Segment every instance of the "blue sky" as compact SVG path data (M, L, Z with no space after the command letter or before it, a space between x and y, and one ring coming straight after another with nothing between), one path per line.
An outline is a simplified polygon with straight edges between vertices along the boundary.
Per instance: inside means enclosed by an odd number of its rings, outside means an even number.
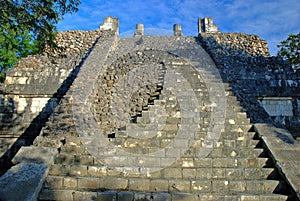
M267 40L271 54L275 55L277 51L277 44L287 38L288 33L296 33L300 32L300 0L169 0L151 0L147 1L129 0L112 0L108 1L98 0L81 0L82 2L77 13L65 16L65 19L58 24L59 31L74 30L94 30L98 28L100 23L104 21L105 16L109 16L118 17L120 22L120 33L134 30L137 23L142 23L146 28L153 28L171 30L173 29L173 24L181 24L184 36L197 36L197 19L204 17L212 17L215 24L217 24L221 32L241 32L251 34L257 34L263 39Z

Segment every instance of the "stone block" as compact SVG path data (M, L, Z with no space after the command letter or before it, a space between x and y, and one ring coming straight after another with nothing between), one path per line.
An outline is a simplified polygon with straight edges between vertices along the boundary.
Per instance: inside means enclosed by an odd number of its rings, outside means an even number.
M260 201L260 196L258 195L241 195L240 200L243 201Z
M58 152L57 149L54 148L42 147L28 146L30 147L22 146L18 152L12 160L12 161L14 164L21 163L34 163L41 164L43 163L52 164L54 159L55 154L59 153Z
M215 179L225 179L225 177L226 169L224 168L212 168L212 178Z
M52 176L48 176L45 181L44 183L44 187L48 189L61 189L63 184L63 177Z
M207 180L209 181L203 180L205 181L201 180L192 180L191 183L191 191L194 192L194 191L198 193L210 192L211 190L211 181Z
M108 168L106 174L107 172L107 176L112 177L119 177L121 175L120 171L116 170L117 169L112 169Z
M263 193L264 185L263 186L263 181L247 181L246 179L245 184L246 182L247 193L256 193L258 194Z
M178 160L178 161L181 165L183 168L191 168L195 166L194 161L194 159L192 158L185 158L183 157Z
M261 175L261 172L259 168L245 168L244 177L246 180L260 179Z
M150 187L150 180L148 179L130 179L129 182L129 190L140 191L149 191Z
M200 199L198 195L191 194L187 194L182 193L178 194L172 194L171 200L174 201L198 201L200 200L211 201L214 199L209 199L211 196L211 198L214 196L210 195L204 196Z
M162 174L163 178L182 178L182 169L180 168L166 168L162 170Z
M265 158L245 158L247 159L243 159L239 160L240 163L239 164L240 166L252 168L256 168L261 167L260 164L259 160L263 160Z
M56 200L70 201L74 201L73 194L74 194L73 191L69 191L55 190L42 190L40 194L39 195L39 200L51 201Z
M269 194L265 195L260 195L259 197L260 199L258 200L263 201L271 201L269 200L276 201L284 201L288 200L288 196L284 195L272 194Z
M199 179L211 179L212 177L212 168L197 168L196 171L196 178Z
M88 166L88 174L91 176L98 176L96 177L106 176L107 174L107 167L103 166Z
M84 177L80 177L79 179L78 177L78 189L81 190L95 190L99 189L99 178Z
M152 157L154 158L146 157L138 157L137 160L138 161L138 165L147 167L151 166L149 167L154 166L160 166L160 160L156 159L158 158ZM128 162L129 162L128 166L132 166L134 164L136 163L132 163L135 161L134 160L130 160L130 158L135 158L133 157L128 157Z
M94 163L94 158L92 156L86 155L75 155L74 158L74 164L90 165L93 165Z
M211 158L222 158L223 156L223 150L221 149L215 149L217 148L213 149L209 155Z
M50 166L49 175L63 176L69 174L70 170L70 166L67 165L53 164Z
M113 191L108 191L104 192L98 192L97 195L97 201L108 201L117 200L117 193Z
M190 168L183 168L182 170L182 174L184 179L191 179L196 178L196 169Z
M124 201L132 201L134 198L134 194L133 192L123 191L124 192L120 191L122 192L118 192L117 196L117 200Z
M90 201L97 201L98 199L98 197L97 192L82 192L76 191L74 194L74 200L79 201L89 200Z
M77 178L71 177L66 177L64 178L63 179L63 188L66 189L77 189L78 181L77 183Z
M230 181L229 184L229 193L242 193L246 191L246 183L243 181Z
M263 183L264 187L264 192L267 193L271 193L275 190L279 183L279 181L275 180L269 180Z
M55 163L58 164L73 164L74 162L74 156L70 154L61 153L57 155L56 156L54 160Z
M167 148L166 147L165 152L166 157L173 157L174 158L180 156L181 152L180 154L181 150L179 149Z
M24 200L37 200L38 196L46 177L48 166L44 164L26 163L22 163L14 166L3 175L0 179L0 195L1 199L5 200L16 201L20 200L20 198L24 198Z
M160 160L160 166L163 167L168 167L176 161L176 158L172 157L161 157Z
M201 158L199 159L195 159L195 167L204 168L208 167L211 168L212 166L212 160L214 159L208 158Z
M244 178L244 169L240 168L226 168L225 173L225 178L228 180L243 180Z
M117 178L110 178L106 177L108 178L100 178L100 186L98 186L102 189L119 190L124 190L128 188L128 181L127 179Z
M155 201L171 201L171 195L167 193L156 193L154 194L153 192L152 196L152 200Z
M223 198L219 200L225 199L223 200L225 201L240 201L240 199L238 195L225 195L221 197Z
M222 167L224 168L229 167L235 167L235 159L227 158L214 158L216 159L212 159L212 166L217 168L221 168Z
M186 180L169 180L169 188L171 192L185 192L187 193L191 191L191 182Z
M149 193L137 192L139 193L135 193L134 196L134 200L139 201L147 200L151 200L151 194Z
M87 166L83 165L71 165L69 171L69 175L72 176L86 176L88 175L87 170Z
M228 193L229 191L229 181L223 180L217 181L219 180L213 180L212 183L212 192L215 193Z
M169 184L168 180L158 179L154 179L156 180L151 180L150 183L150 191L153 192L167 192L168 190Z

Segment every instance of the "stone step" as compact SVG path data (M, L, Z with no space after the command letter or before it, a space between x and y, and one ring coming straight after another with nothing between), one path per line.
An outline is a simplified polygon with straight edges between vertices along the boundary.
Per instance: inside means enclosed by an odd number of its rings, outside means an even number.
M191 160L190 158L180 159L177 164L172 165L172 167L181 169L184 168L198 169L207 168L209 169L214 168L249 168L247 169L256 168L271 167L271 163L270 159L266 158L254 158L248 157L250 158L202 158ZM100 171L104 174L98 175L99 176L108 176L106 171L108 167L104 165L98 160L94 158L93 161L90 157L82 158L81 161L77 158L76 162L74 156L70 155L70 157L63 158L59 157L60 161L56 160L57 163L52 165L50 169L50 175L77 175L77 170L79 171L78 175L86 175L97 176L97 170ZM132 168L145 167L145 164L141 165L136 161L134 165L128 158L128 168ZM152 168L163 168L158 166L154 164L147 165ZM149 162L150 160L156 161L160 159L154 158L149 158ZM268 168L265 170L261 171L268 171ZM162 160L161 165L164 165ZM119 159L122 159L121 155ZM110 166L114 166L111 163Z
M151 120L152 121L158 121L156 122L147 123L149 122L142 122L144 121L148 121L143 118L143 120L140 119L138 123L130 123L126 125L126 130L121 130L119 134L120 134L120 137L124 136L127 132L134 133L138 135L140 133L153 131L160 132L158 131L163 131L167 132L170 131L177 132L178 130L181 126L181 120L175 117L171 117L173 118L161 119ZM255 136L255 132L248 132L248 130L252 127L249 125L241 125L237 126L231 126L231 128L225 127L225 131L221 133L220 138L219 136L220 141L227 140L235 140L241 142L247 140L251 140ZM193 120L192 118L190 123L187 119L184 123L185 124L189 124L194 125ZM205 132L205 128L201 128L204 129ZM201 136L203 135L199 135L199 137Z
M229 110L227 110L226 117L226 122L225 120L226 125L234 125L238 124L240 125L244 125L251 126L250 121L247 117L247 115L245 112L241 112L231 111L231 109ZM143 117L148 117L152 115L153 117L158 114L156 114L152 111L149 110L150 109L161 110L161 106L158 105L164 105L162 104L156 104L152 105L149 105L147 108L148 110L141 112ZM233 107L238 109L235 110L240 111L240 106ZM164 102L164 100L154 100L156 101L160 101ZM177 107L173 108L177 110ZM142 117L137 117L140 118ZM172 110L172 107L171 108Z
M132 201L136 200L151 201L205 201L225 201L223 200L237 201L283 201L287 200L288 196L275 194L264 194L260 195L254 194L247 194L243 193L236 195L217 194L203 193L199 194L195 193L191 194L181 193L173 193L158 192L148 193L144 192L124 191L98 191L94 192L90 191L66 190L43 190L39 195L38 200L43 201L59 200L70 201L81 201L85 200L106 201Z
M273 174L274 170L273 168L252 168L236 167L226 168L228 167L198 168L180 168L170 167L162 170L160 178L163 179L186 179L209 180L230 180L228 181L237 180L246 180L244 181L253 180L266 180Z
M241 137L239 137L234 140L223 139L219 139L218 143L217 141L216 143L216 147L224 147L239 148L243 147L254 148L258 145L259 141L260 140L255 140L247 138L243 136Z
M264 152L264 149L257 148L255 149L244 147L246 148L237 148L225 147L223 148L217 149L215 148L212 150L208 156L208 157L217 158L229 158L227 157L236 158L242 158L253 157L257 157L261 156Z
M61 147L60 151L61 155L63 153L67 153L72 154L79 155L86 154L84 155L88 154L88 153L84 147L82 146L81 146L74 144L65 144L65 145Z
M172 200L173 201L223 201L227 200L234 201L286 201L286 200L288 196L283 195L271 194L264 194L260 195L253 193L255 194L250 194L242 193L238 195L215 194L206 194L203 193L199 194L176 194L171 196Z
M137 134L141 132L148 132L153 131L157 132L162 131L177 131L179 127L179 125L177 124L163 124L163 122L159 122L164 120L157 120L158 122L149 123L149 124L140 123L134 124L136 123L130 123L126 125L126 131L132 133L137 133Z
M273 180L244 180L216 179L211 180L209 179L184 179L172 178L164 179L160 178L156 179L140 178L126 178L104 177L76 177L48 176L44 184L44 189L55 190L64 190L68 189L84 191L111 190L116 190L120 191L124 190L148 192L156 192L154 191L177 193L213 193L236 194L244 193L249 194L270 194L278 187L279 181Z
M54 159L54 163L59 164L78 164L91 165L95 164L94 157L90 155L77 154L79 155L72 153L74 154L59 153L61 154L57 154Z
M226 131L221 133L221 137L220 135L219 140L225 140L223 139L230 140L242 140L243 138L246 139L253 139L256 133L254 132L246 132L241 129L241 131L239 128L231 129L232 130L224 128L228 131Z
M233 111L232 110L234 110L234 108L232 109L229 109L232 111L230 112L227 110L226 111L226 121L227 119L226 123L230 123L230 124L234 125L235 123L230 122L233 120L230 121L230 119L232 119L237 122L236 123L237 124L246 124L251 125L250 119L248 119L247 114L245 112L241 112L239 109L235 109L238 111Z
M128 132L138 133L141 132L157 131L166 132L175 132L175 136L181 125L179 121L181 121L177 118L169 118L165 120L167 124L158 124L154 123L150 124L138 123L131 123L127 124L126 128L116 131L116 136L122 137L127 136ZM227 142L233 141L241 143L245 143L250 144L247 142L249 142L254 138L255 134L255 132L248 132L244 131L239 127L235 127L237 128L228 129L224 129L228 131L226 132L222 132L218 139L219 141L224 142L229 141ZM205 138L206 134L206 129L205 127L201 129L201 131L196 134L195 135L195 139L200 140ZM253 141L254 144L258 141ZM247 128L249 128L248 125Z
M66 162L58 164L53 164L50 169L49 175L60 175L67 176L65 175L80 176L120 176L120 173L124 177L140 176L143 177L140 168L148 169L156 174L151 176L160 178L166 175L173 178L192 177L201 177L202 172L211 175L211 177L215 176L221 178L227 178L226 174L232 177L230 172L239 173L241 177L249 179L255 178L257 179L266 178L263 176L270 176L270 178L275 178L274 173L272 168L266 168L270 167L268 159L262 158L257 159L253 158L234 159L218 158L212 159L206 158L195 161L188 158L178 160L178 163L173 165L167 164L165 166L165 160L159 163L159 159L155 158L148 158L144 163L140 164L140 160L135 158L119 157L122 160L128 161L127 166L125 163L121 166L117 162L120 160L117 160L115 166L113 162L111 162L108 167L96 159L90 162L88 157L85 162L83 160L79 163L73 159L69 164ZM129 170L130 170L137 173L130 173ZM161 173L156 170L160 170L163 169ZM115 167L115 169L109 169ZM256 174L252 176L251 174Z
M218 141L214 143L215 150L216 149L220 148L224 148L227 150L228 148L237 149L250 148L254 148L259 145L259 140L255 140L247 138L247 136L241 136L243 137L238 137L235 139L225 139L221 137ZM64 146L61 146L60 153L81 154L87 154L84 147L77 144L80 144L80 140L79 138L71 140L68 140ZM160 137L156 140L168 139L172 139L177 135L173 136L174 133L171 129L170 132L157 131L157 133ZM120 138L124 139L128 138L128 134L127 132L122 130L123 131L116 131L115 136L115 138ZM200 148L201 146L201 142L205 141L203 139L197 139L197 144L200 143ZM66 141L67 140L62 140L62 141Z
M174 160L181 155L184 158L188 158L188 161L198 157L202 150L202 147L195 148L191 147L188 149L179 145L174 144L172 147L176 146L176 152L170 152L171 148L165 148L164 155L159 156L151 156L153 151L156 151L154 146L150 143L145 142L142 147L139 146L123 148L127 153L137 153L137 151L141 151L141 153L146 154L149 159L157 160L155 164L160 161L169 160ZM92 156L82 147L71 146L66 148L62 147L59 151L62 152L56 155L54 160L56 164L77 164L94 165L98 161ZM222 159L224 158L240 160L241 159L253 158L257 158L260 156L264 156L264 150L260 148L256 149L245 147L234 148L230 147L220 147L216 148L213 148L207 157L212 158L216 160L218 158ZM110 161L111 165L115 164L116 166L119 164L119 160L129 160L129 162L138 158L134 156L126 156L118 152L118 156L112 157L112 152L105 153L104 149L102 153L102 158ZM73 152L73 149L77 151L77 153ZM156 149L159 150L162 148L158 147Z

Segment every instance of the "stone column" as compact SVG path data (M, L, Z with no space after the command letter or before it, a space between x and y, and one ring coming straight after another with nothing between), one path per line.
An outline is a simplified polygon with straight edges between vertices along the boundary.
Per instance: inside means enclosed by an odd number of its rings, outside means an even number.
M174 36L183 36L182 29L180 24L174 24L173 26Z
M198 18L198 34L205 33L215 33L219 32L217 25L213 24L213 19L208 17L204 17L206 18Z
M136 27L135 34L134 32L134 37L139 36L143 36L144 34L144 25L142 24L137 24Z
M198 34L200 34L206 31L204 29L203 31L204 27L203 25L202 27L202 23L203 19L202 18L198 18Z
M119 31L119 20L118 18L114 18L110 16L106 17L105 16L104 23L101 23L100 26L100 30L112 30L116 32L117 34Z

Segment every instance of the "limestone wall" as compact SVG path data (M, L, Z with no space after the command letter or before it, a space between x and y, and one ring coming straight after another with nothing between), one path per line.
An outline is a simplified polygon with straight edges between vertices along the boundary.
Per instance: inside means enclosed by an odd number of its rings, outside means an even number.
M252 122L257 122L274 121L289 128L291 132L295 135L300 132L300 117L298 104L300 96L300 71L295 72L286 62L279 58L275 57L270 57L266 41L261 39L255 35L250 35L239 33L202 33L199 37L200 42L213 58L219 69L224 82L229 83L238 99L247 110ZM292 106L289 110L291 115L283 115L287 112L283 112L277 116L271 116L264 110L264 106L261 101L265 97L274 98L281 97L281 99L288 100L289 106L279 106L285 108Z

